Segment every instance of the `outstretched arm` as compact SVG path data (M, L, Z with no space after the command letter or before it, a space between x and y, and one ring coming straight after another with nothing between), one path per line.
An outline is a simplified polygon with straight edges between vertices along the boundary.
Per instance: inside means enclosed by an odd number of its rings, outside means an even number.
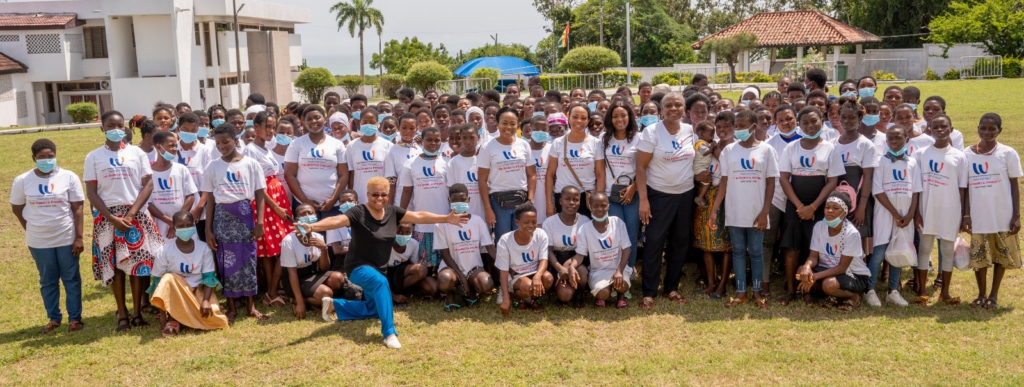
M403 222L407 222L415 224L437 224L446 223L461 227L461 225L469 222L469 213L457 214L456 215L453 209L451 212L445 215L438 214L422 211L407 211L402 219Z

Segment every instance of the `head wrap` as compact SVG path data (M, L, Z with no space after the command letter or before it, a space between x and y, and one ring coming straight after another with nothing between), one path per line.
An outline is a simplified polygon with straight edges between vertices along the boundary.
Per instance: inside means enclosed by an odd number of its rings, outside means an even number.
M549 125L554 124L559 124L564 126L568 126L568 120L564 113L556 112L548 116L547 119Z
M465 117L466 123L470 122L470 114L475 112L480 115L481 118L484 118L484 113L482 109L476 106L473 106L468 109L467 110Z
M754 94L755 98L756 99L760 99L760 93L757 88L751 87L747 87L741 92L739 100L743 100L744 95L749 92Z
M333 123L341 122L345 128L349 127L349 121L347 117L344 113L340 112L336 112L331 115L329 119L328 126L329 127L333 126Z
M257 113L265 111L266 109L264 105L253 105L248 108L247 108L245 112L245 116L247 117L251 114L257 114Z
M827 199L827 203L829 202L838 204L843 210L845 214L849 214L849 210L848 207L845 202L841 199L837 197L833 196L832 196Z

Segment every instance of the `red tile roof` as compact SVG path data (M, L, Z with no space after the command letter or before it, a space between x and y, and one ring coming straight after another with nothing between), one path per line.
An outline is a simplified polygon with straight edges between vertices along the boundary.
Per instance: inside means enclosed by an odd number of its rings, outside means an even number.
M0 53L0 75L18 73L25 73L28 71L28 67L21 63L13 59L2 53Z
M749 32L757 36L759 47L817 46L824 45L829 46L874 43L880 42L881 38L861 29L849 25L833 18L817 10L802 10L798 11L768 12L758 14L704 38L691 45L695 49L699 49L706 40L730 37L743 32Z
M28 14L22 13L5 13L0 15L0 30L50 29L68 29L85 23L77 19L77 15L73 13L32 13Z

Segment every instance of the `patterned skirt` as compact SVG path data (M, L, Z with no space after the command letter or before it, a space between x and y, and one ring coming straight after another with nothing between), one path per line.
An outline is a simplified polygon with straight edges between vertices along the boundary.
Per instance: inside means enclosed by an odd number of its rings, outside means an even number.
M103 286L107 286L112 282L116 270L120 270L131 276L149 276L152 268L152 262L164 241L147 211L143 211L136 215L131 223L131 228L125 232L117 231L114 226L101 215L94 213L93 238L93 272L95 280L100 280ZM122 217L129 212L132 206L127 205L109 206L110 213L117 217Z
M430 268L438 267L440 260L440 255L439 251L434 250L433 244L434 240L434 233L429 233L414 231L413 233L413 237L419 244L419 249L417 252L418 262L427 264Z
M712 230L708 225L713 205L718 190L718 186L710 185L705 197L708 204L706 207L698 207L695 213L693 228L694 238L693 246L698 248L705 252L722 252L731 251L732 247L728 232L724 224L724 206L719 209L716 225L718 229ZM690 205L688 202L682 205Z
M264 204L264 233L263 237L257 240L257 257L260 258L279 256L281 252L281 242L288 233L291 232L291 225L281 218L266 204ZM266 179L266 192L269 197L290 216L292 213L290 204L286 193L283 186L275 176L268 176ZM252 201L252 209L254 216L256 212L255 201Z
M250 241L255 224L250 200L242 200L234 203L219 203L215 205L215 211L212 224L214 237L217 243L216 258L223 287L224 298L235 298L257 295L256 252L256 242Z

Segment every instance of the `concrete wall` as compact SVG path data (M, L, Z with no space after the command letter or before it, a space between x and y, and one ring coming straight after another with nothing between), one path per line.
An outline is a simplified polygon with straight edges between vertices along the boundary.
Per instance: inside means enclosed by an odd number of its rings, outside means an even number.
M175 42L170 15L140 15L134 17L135 48L138 66L138 76L142 77L155 76L177 76L177 67L173 57Z
M253 92L261 93L270 101L284 101L289 99L291 95L290 62L290 50L288 33L279 31L249 31L247 35L249 62L251 66L248 79Z
M11 74L0 75L0 129L12 126L22 126L35 124L36 117L36 106L32 86L32 82L28 80L27 74L21 73ZM23 115L19 116L18 106L19 96L24 106L25 110Z
M174 77L165 77L161 78L112 78L113 102L114 108L129 117L136 114L144 114L149 116L156 100L174 104L185 99L180 93L178 78Z

